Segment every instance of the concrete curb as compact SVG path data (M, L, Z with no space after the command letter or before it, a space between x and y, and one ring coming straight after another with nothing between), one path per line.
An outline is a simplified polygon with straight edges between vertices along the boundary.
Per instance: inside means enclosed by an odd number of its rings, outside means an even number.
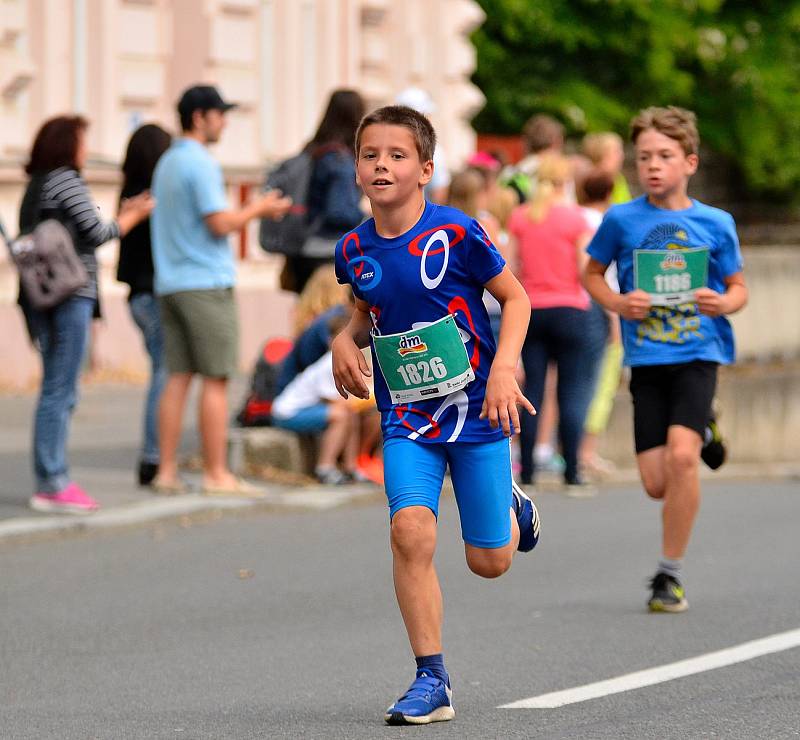
M33 537L57 534L78 534L109 528L118 528L208 513L275 507L317 510L329 509L354 501L368 498L382 491L373 486L316 486L307 490L281 491L270 490L263 498L255 499L217 498L196 494L189 494L166 498L153 498L139 502L117 506L88 515L66 515L62 514L16 518L0 522L0 543Z

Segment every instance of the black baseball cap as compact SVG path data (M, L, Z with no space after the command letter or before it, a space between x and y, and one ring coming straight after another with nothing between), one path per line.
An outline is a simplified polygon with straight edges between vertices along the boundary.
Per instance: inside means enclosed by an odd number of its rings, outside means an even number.
M189 116L196 110L217 110L226 111L236 107L238 105L224 101L216 88L212 86L204 85L198 85L191 87L184 91L177 105L178 114L182 116Z

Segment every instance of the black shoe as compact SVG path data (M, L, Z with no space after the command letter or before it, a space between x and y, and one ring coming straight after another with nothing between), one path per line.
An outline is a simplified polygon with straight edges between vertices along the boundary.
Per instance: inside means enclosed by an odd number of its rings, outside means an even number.
M712 418L707 425L705 432L705 441L701 451L701 458L710 469L715 470L722 466L726 459L727 451L718 426L715 419Z
M651 612L666 612L675 613L682 612L689 608L683 587L677 579L663 572L658 572L651 580L652 595L648 603L648 607Z
M146 461L140 461L138 469L138 480L140 486L149 486L155 478L158 472L158 464L145 462Z

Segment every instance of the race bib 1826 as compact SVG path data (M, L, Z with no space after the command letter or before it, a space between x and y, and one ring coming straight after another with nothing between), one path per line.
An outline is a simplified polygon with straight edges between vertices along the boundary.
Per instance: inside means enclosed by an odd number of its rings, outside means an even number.
M430 324L405 332L389 335L373 335L374 348L380 369L387 385L392 403L396 404L422 400L452 393L462 389L475 378L460 332L452 315L448 315Z

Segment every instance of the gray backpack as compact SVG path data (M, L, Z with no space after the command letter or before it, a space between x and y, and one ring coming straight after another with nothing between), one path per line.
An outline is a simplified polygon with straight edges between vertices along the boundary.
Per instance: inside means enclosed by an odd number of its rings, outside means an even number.
M26 299L34 309L42 311L55 307L86 285L89 279L87 270L76 251L72 237L64 225L54 219L48 219L41 222L29 233L9 242L0 224L0 233L6 241L13 261L19 273L21 286Z
M314 160L309 152L305 151L282 162L274 169L267 173L265 190L278 189L286 196L291 197L293 202L289 212L279 221L262 218L260 224L259 239L261 247L268 252L294 256L299 255L305 242L314 231L316 225L309 220L308 207L308 195L314 167Z

